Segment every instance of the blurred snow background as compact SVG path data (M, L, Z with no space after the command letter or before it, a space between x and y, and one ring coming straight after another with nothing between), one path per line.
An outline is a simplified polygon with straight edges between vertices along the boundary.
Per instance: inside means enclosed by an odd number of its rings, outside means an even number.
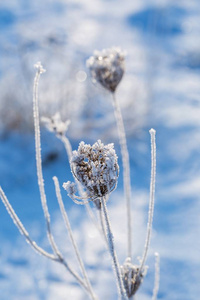
M200 243L198 238L200 233L200 179L200 43L200 3L196 0L166 1L78 0L66 0L20 1L9 0L0 3L0 126L1 133L0 148L0 183L17 213L34 239L46 249L50 249L45 235L45 226L38 192L34 158L34 145L32 131L32 85L34 74L33 64L40 60L47 70L40 81L40 107L42 115L53 115L58 109L64 119L71 118L69 136L75 150L81 139L92 143L100 138L105 142L114 142L121 163L115 123L109 94L92 84L85 66L85 61L92 53L94 49L101 49L116 45L127 51L127 62L126 73L117 92L120 102L127 132L132 175L133 237L134 250L133 259L137 264L137 257L142 255L147 219L150 172L150 150L148 130L152 127L157 130L157 172L156 203L154 219L154 228L148 262L149 268L147 276L138 293L137 299L151 299L154 277L154 252L159 251L161 258L161 274L159 299L170 299L195 300L199 298L200 260ZM18 232L1 203L0 205L0 300L38 300L86 299L85 295L63 268L39 256L30 249ZM70 220L96 292L101 299L117 299L116 289L109 258L99 235L87 217L84 207L78 207L63 193ZM72 264L76 265L72 250L60 216L51 177L57 175L61 183L71 178L69 166L62 144L44 130L42 130L42 146L46 187L54 232L59 245ZM109 209L118 254L121 264L125 260L126 248L125 208L123 199L122 180L120 175L118 189L113 193L109 202Z

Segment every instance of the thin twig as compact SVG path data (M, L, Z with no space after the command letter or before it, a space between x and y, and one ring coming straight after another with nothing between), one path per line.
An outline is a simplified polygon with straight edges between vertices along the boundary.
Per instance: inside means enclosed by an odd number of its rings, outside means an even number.
M40 130L39 117L38 96L38 87L40 76L45 71L39 62L35 66L37 69L36 74L34 79L33 96L33 115L34 119L35 139L36 164L37 170L38 183L40 194L41 201L47 228L47 235L51 246L56 256L61 257L61 255L54 240L53 236L51 232L50 217L47 204L46 196L45 192L43 175L42 168L41 151Z
M69 162L70 162L72 155L72 147L70 142L68 138L64 135L57 135L57 136L63 143L65 147L67 154Z
M141 273L145 263L147 256L149 246L150 242L152 228L153 216L154 211L155 193L155 188L156 168L156 146L155 137L156 131L153 129L152 129L149 131L151 136L151 172L150 191L149 210L148 215L147 232L144 250L143 256L141 262L140 268L138 274L140 274Z
M82 260L76 243L74 239L70 224L68 216L64 206L60 190L59 182L57 177L55 176L54 175L53 179L55 187L56 194L60 209L64 222L68 231L69 236L75 252L76 256L80 266L80 268L85 279L85 281L88 287L88 290L92 299L94 300L98 299L97 298L94 293L88 277Z
M112 96L113 102L114 112L118 130L119 139L121 150L123 169L123 174L124 190L126 202L127 216L127 228L128 232L127 237L127 254L131 259L132 251L132 234L131 213L131 189L130 174L129 155L127 147L127 144L125 130L122 116L120 106L117 99L114 92L113 94L112 92L113 98Z
M103 197L101 197L101 204L104 215L107 233L107 238L109 250L113 263L113 268L116 276L117 282L118 291L120 299L124 300L128 300L124 287L120 269L118 260L115 249L114 245L113 236L107 210L105 198Z

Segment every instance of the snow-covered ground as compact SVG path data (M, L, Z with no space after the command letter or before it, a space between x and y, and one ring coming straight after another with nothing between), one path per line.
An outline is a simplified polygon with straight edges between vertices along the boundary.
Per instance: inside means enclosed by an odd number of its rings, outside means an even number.
M71 118L69 136L72 141L73 149L77 149L80 139L92 143L100 138L105 142L114 142L121 163L115 123L109 94L92 84L85 66L85 61L92 53L94 49L100 49L117 45L127 51L126 73L117 92L124 117L127 131L131 167L133 222L133 260L137 264L137 257L142 255L147 221L150 172L150 139L148 130L153 127L157 132L157 167L156 200L153 234L147 263L149 267L147 275L137 295L138 300L151 299L154 279L154 251L160 252L161 266L160 288L158 299L198 300L200 292L199 282L200 276L200 243L198 238L200 234L200 178L200 118L200 6L197 0L183 1L156 1L88 0L16 1L8 0L0 5L0 51L1 55L0 76L0 124L2 133L0 143L0 183L17 213L34 240L45 249L51 251L48 244L37 184L33 135L27 128L32 128L32 83L34 75L33 64L40 59L47 71L41 78L40 87L41 113L48 116L60 109L63 118ZM43 300L86 299L87 297L64 268L37 255L26 243L13 224L2 203L0 205L0 300ZM63 190L63 195L73 230L89 273L95 291L100 299L117 299L116 288L110 258L98 233L88 218L84 207L75 205ZM44 172L49 208L51 215L53 231L60 247L73 265L77 265L58 207L52 182L52 176L57 175L61 183L72 178L63 145L51 134L42 130L42 150L44 165ZM124 263L126 252L126 222L121 171L117 190L111 195L108 206L120 263ZM18 128L17 134L13 129Z

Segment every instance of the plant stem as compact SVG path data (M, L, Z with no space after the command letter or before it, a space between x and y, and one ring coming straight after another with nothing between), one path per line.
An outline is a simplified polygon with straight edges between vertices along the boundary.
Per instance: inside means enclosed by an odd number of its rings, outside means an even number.
M82 287L84 287L88 292L88 288L78 274L76 274L64 259L57 246L55 242L51 231L50 216L48 209L45 191L44 184L43 174L42 169L41 148L40 131L39 117L38 94L38 87L40 76L45 71L40 63L37 63L35 66L37 70L36 73L34 80L33 95L33 114L34 120L35 138L35 142L36 162L38 182L38 183L40 194L41 201L47 228L47 235L51 246L57 258L57 261L64 265L66 268L74 277L79 283Z
M152 228L153 216L154 211L155 193L155 187L156 167L156 146L155 137L156 131L153 129L152 129L149 131L151 136L151 174L150 187L150 191L149 210L148 215L147 232L145 244L143 256L141 262L140 269L138 273L138 274L141 273L145 263L147 256L149 246L150 242Z
M115 95L115 93L112 93L113 104L115 117L117 125L118 131L119 139L121 150L123 169L123 176L124 190L126 202L127 216L127 228L128 232L127 237L127 256L131 258L132 252L132 234L131 213L131 189L130 174L129 155L127 147L127 144L125 130L123 120L119 103Z
M38 87L40 76L45 70L42 67L40 63L39 62L36 66L37 69L36 74L34 79L33 96L33 115L34 119L35 139L36 164L37 170L38 183L40 194L41 201L47 228L47 235L52 248L55 254L59 257L61 256L57 247L51 232L50 217L47 204L46 196L45 192L43 175L42 170L41 150L40 131L39 117L38 96Z
M113 236L111 229L110 221L109 220L108 213L106 205L106 202L104 197L101 197L101 201L102 209L104 214L105 222L107 233L108 248L113 262L113 268L116 276L118 289L120 299L124 300L128 300L124 287L120 269L118 260L115 249L114 245Z

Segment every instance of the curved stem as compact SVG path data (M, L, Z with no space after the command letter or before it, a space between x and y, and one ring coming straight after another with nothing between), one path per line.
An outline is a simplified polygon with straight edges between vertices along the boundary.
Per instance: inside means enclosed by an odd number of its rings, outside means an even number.
M71 144L69 140L65 135L60 135L62 136L57 135L57 136L63 143L65 147L67 154L69 162L70 162L72 155L72 148Z
M44 184L43 174L42 169L41 148L40 133L39 114L38 97L38 87L40 76L45 71L40 63L37 63L35 66L37 70L36 73L34 80L33 95L33 115L34 119L35 137L35 142L36 162L38 182L38 183L40 194L41 201L47 228L47 235L52 249L57 257L57 261L64 265L67 269L75 278L79 283L82 286L87 290L87 287L80 277L75 273L64 259L57 246L55 242L51 231L50 216L48 209L45 191Z
M44 184L43 174L42 170L41 149L40 132L39 117L38 96L38 87L40 76L45 71L39 62L35 66L37 70L36 73L34 80L33 95L33 115L34 119L35 139L36 164L37 170L38 183L40 194L41 201L47 228L47 235L51 246L54 252L58 257L62 258L62 257L56 245L53 237L51 232L50 217L48 209L45 191Z
M128 232L127 239L127 256L131 258L132 250L132 234L131 213L131 189L130 174L129 155L127 147L127 144L125 130L122 116L121 111L119 104L115 95L115 93L112 93L113 97L113 102L114 112L118 130L119 139L121 150L123 169L123 174L124 190L126 202L127 216L127 228Z

